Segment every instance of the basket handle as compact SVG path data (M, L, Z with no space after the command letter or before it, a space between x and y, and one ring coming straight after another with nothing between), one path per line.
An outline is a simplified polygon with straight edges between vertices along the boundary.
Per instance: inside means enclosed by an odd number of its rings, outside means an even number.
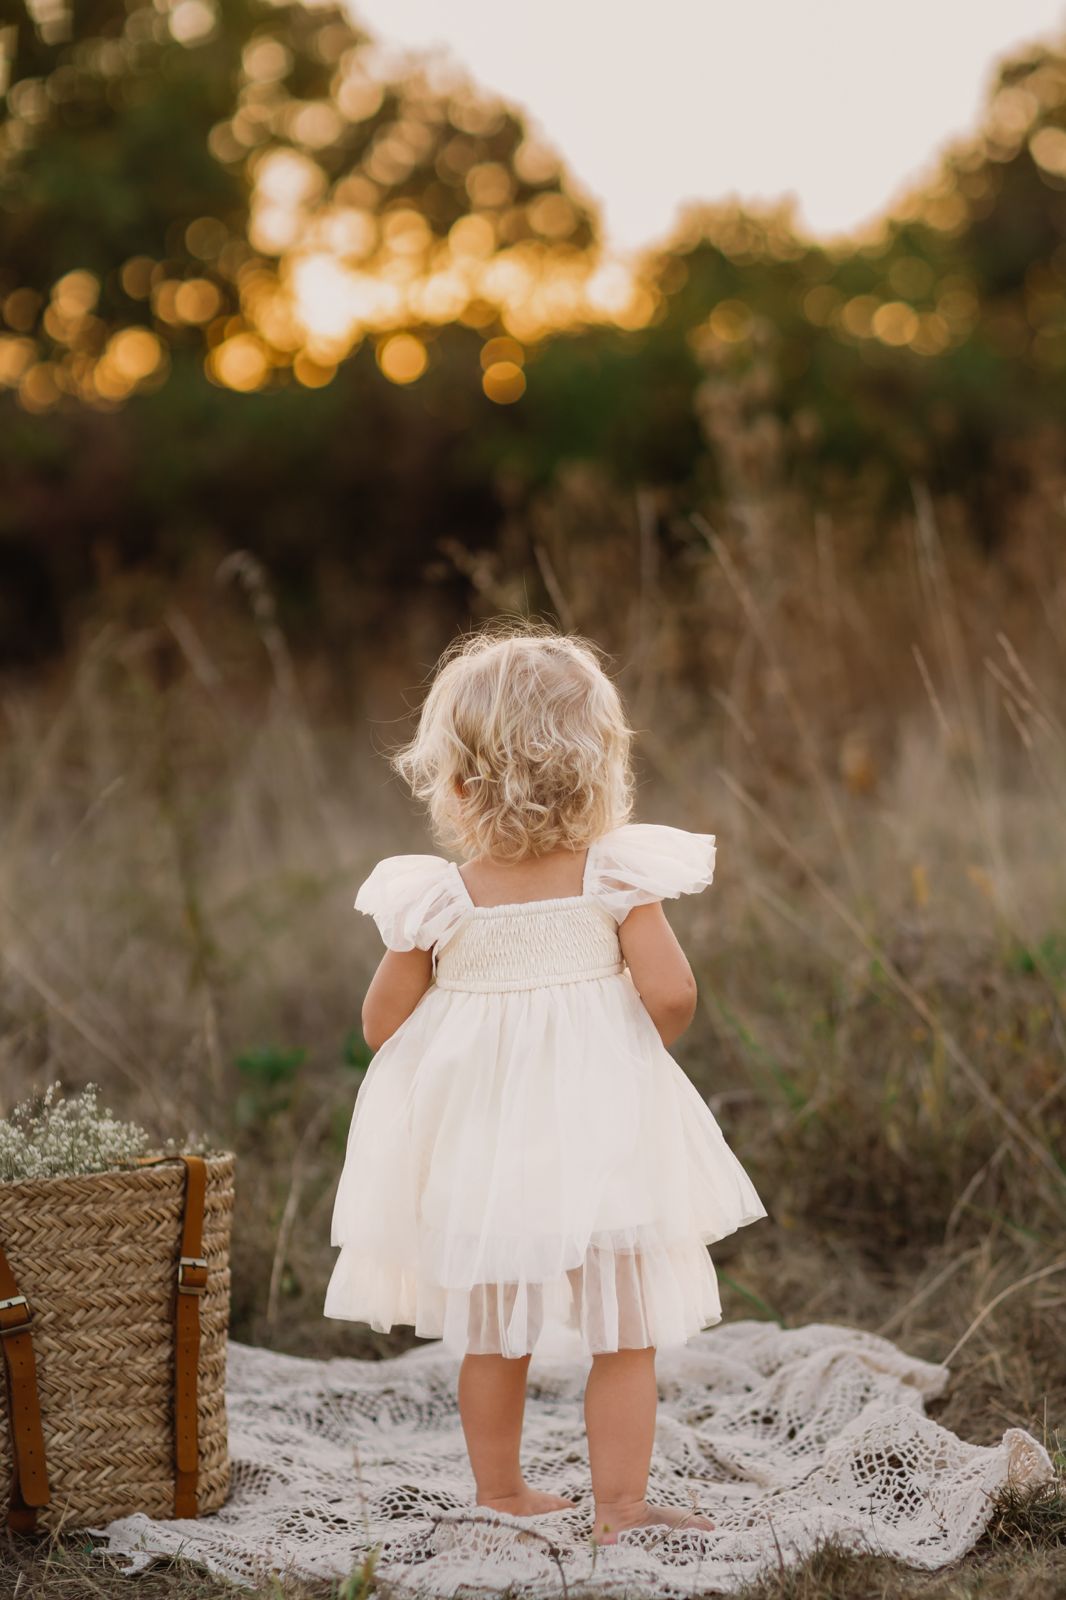
M200 1299L207 1287L207 1260L202 1256L206 1179L206 1164L200 1156L182 1155L186 1177L181 1253L178 1269L175 1320L175 1517L196 1517L199 1461L198 1418L198 1377L200 1338Z
M33 1342L30 1330L32 1317L26 1297L21 1294L5 1253L0 1245L0 1343L3 1347L13 1459L12 1486L8 1515L8 1528L15 1533L35 1533L38 1508L46 1506L50 1499Z
M175 1463L174 1514L176 1519L195 1518L198 1514L199 1437L198 1432L198 1378L200 1339L199 1302L207 1287L208 1265L202 1253L206 1184L206 1163L201 1156L182 1154L175 1157L143 1157L138 1164L149 1165L172 1159L182 1160L186 1171L182 1229L175 1298L174 1433Z

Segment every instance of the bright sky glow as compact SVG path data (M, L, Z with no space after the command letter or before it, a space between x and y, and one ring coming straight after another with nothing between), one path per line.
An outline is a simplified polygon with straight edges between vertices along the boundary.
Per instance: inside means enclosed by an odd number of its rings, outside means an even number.
M875 217L899 191L925 172L943 143L974 128L997 60L1026 42L1059 37L1066 29L1064 0L845 0L657 0L649 7L632 0L541 0L523 6L480 0L348 0L348 11L385 45L419 51L438 46L485 88L524 108L533 125L562 154L578 185L600 208L609 244L625 252L661 238L670 230L679 206L690 200L771 200L795 194L800 225L824 237L847 231Z

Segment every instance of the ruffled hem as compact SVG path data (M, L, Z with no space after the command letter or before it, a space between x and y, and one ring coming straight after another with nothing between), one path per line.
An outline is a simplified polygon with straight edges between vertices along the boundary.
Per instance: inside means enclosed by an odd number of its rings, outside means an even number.
M342 1246L328 1287L324 1310L328 1317L364 1322L384 1334L397 1325L412 1326L417 1336L440 1339L453 1354L497 1354L512 1358L532 1354L546 1326L555 1325L576 1330L588 1355L633 1348L678 1346L722 1319L715 1265L702 1242L691 1239L647 1251L617 1249L611 1242L592 1241L579 1264L548 1280L477 1284L469 1288L448 1288L423 1278L417 1271L377 1257L352 1244Z
M420 1281L449 1289L469 1290L480 1284L498 1282L544 1283L559 1279L581 1266L590 1250L649 1259L715 1243L768 1214L740 1167L744 1183L727 1215L719 1208L714 1223L695 1224L685 1230L671 1229L662 1223L644 1223L596 1229L583 1239L574 1234L561 1237L500 1234L497 1230L463 1234L422 1220L418 1225L415 1275ZM366 1234L353 1230L334 1239L334 1245L373 1248ZM731 1152L727 1152L731 1162L739 1166Z

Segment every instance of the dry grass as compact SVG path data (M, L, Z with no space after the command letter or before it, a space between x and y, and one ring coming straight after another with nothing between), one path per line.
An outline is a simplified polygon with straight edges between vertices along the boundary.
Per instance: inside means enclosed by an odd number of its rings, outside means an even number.
M673 575L658 570L647 499L634 512L575 479L497 565L478 566L486 612L513 601L506 562L547 575L571 625L593 633L628 664L621 680L643 734L639 816L717 832L721 863L713 892L670 910L699 978L703 1009L678 1051L771 1205L772 1223L726 1242L717 1255L727 1315L858 1323L954 1370L935 1415L962 1436L986 1443L1021 1424L1061 1454L1066 1402L1062 1331L1066 1306L1066 1032L1066 855L1060 847L1066 798L1063 668L1043 566L992 575L946 559L924 505L890 572L848 566L831 533L767 545L772 506L746 506L751 529L672 525ZM432 847L367 743L366 710L378 742L399 736L403 700L368 672L358 715L343 714L316 664L293 666L254 566L238 572L255 601L255 626L182 606L147 620L96 623L68 670L49 686L5 684L0 707L0 1008L0 1081L5 1105L32 1083L100 1081L115 1108L165 1133L204 1129L239 1151L233 1334L305 1354L386 1354L407 1344L323 1319L331 1199L361 1064L358 1005L378 950L375 932L350 911L356 885L381 853ZM827 1551L756 1591L764 1600L917 1595L1037 1600L1066 1590L1061 1497L1001 1506L985 1544L957 1569L932 1577ZM0 1549L0 1593L71 1600L115 1592L116 1579L78 1540ZM232 1590L191 1570L165 1566L137 1580L145 1595L214 1597ZM445 629L406 672L411 696ZM287 1600L342 1592L330 1585L285 1588ZM637 560L628 576L618 546L630 538Z
M334 1582L288 1580L283 1586L276 1582L250 1589L229 1582L187 1562L162 1560L134 1578L123 1575L120 1564L94 1548L91 1539L68 1538L0 1542L0 1591L6 1600L111 1600L128 1592L142 1600L282 1600L358 1600L375 1593L383 1600L389 1600L388 1588L375 1582L372 1566L357 1568L349 1578Z

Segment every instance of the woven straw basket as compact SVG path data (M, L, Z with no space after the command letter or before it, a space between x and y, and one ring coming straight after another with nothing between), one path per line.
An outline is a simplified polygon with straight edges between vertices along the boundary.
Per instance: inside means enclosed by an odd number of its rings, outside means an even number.
M28 1306L49 1496L36 1515L40 1528L85 1527L138 1511L161 1519L175 1516L175 1343L176 1288L185 1206L186 1168L180 1159L107 1173L0 1184L0 1244ZM218 1509L228 1495L229 1479L225 1401L225 1370L230 1288L229 1247L235 1158L223 1153L206 1157L201 1257L207 1262L206 1285L190 1314L199 1320L199 1356L192 1358L195 1400L193 1504L197 1513ZM16 1479L9 1395L0 1381L0 1490L11 1500Z

